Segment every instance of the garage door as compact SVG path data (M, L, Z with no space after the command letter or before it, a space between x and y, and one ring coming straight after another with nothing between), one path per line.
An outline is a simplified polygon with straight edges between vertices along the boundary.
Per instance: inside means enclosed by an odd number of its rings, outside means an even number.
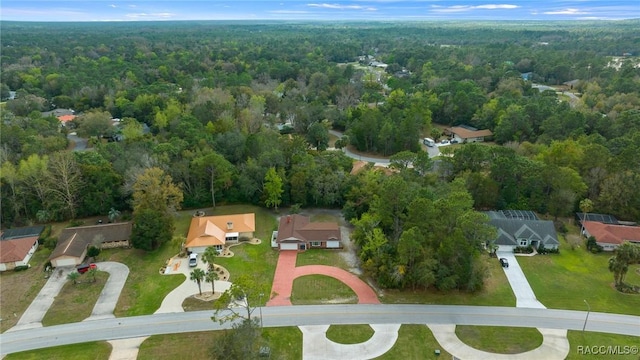
M340 242L338 241L327 241L327 248L339 248L340 246Z
M55 264L52 264L56 267L67 266L72 266L76 265L76 260L72 258L65 258L63 259L59 259L55 260Z
M283 250L297 250L298 248L298 244L296 243L281 243L280 245L280 249Z

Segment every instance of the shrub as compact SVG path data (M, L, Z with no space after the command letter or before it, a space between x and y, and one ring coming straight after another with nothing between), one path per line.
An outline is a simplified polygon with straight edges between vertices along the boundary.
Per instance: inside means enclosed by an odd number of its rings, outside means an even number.
M586 244L586 248L593 253L599 253L603 251L603 247L598 244L597 243L595 237L591 236L587 239Z
M39 238L38 241L38 242L41 246L45 241L51 234L52 229L51 225L47 225L44 229Z
M554 221L554 224L556 231L564 235L566 235L568 231L568 230L565 223L561 221Z
M66 227L76 227L84 225L84 221L75 219L70 221L68 226Z
M533 247L529 245L530 246L519 246L515 248L514 249L514 253L518 253L529 254L533 253Z
M28 265L23 265L19 266L16 266L14 269L14 271L21 271L29 269L30 266Z
M55 249L55 248L57 244L57 238L55 237L47 237L43 242L43 246L48 249L51 250Z
M87 256L94 258L98 256L100 254L101 250L98 248L94 246L90 246L87 251Z

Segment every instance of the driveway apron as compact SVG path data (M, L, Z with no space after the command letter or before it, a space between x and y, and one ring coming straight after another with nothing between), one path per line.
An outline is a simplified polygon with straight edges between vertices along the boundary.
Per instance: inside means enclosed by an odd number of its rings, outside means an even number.
M529 308L546 308L543 304L538 301L520 266L515 255L510 252L499 252L497 254L498 258L507 258L509 265L509 267L503 269L516 298L516 307Z

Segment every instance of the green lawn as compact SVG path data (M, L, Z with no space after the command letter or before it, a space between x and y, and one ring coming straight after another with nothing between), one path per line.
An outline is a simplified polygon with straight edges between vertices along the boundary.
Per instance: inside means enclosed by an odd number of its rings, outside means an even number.
M3 332L14 326L47 281L45 277L44 266L51 251L40 245L28 264L32 267L23 271L12 271L0 272L0 319L0 330Z
M457 325L455 331L461 341L472 347L480 350L502 354L515 354L532 350L538 347L542 344L543 338L542 334L535 328L511 327L489 326L469 326Z
M324 275L309 275L300 277L294 280L291 298L292 304L297 305L328 304L353 304L357 303L357 296L350 287L338 280Z
M429 328L425 325L401 325L399 332L399 337L392 349L380 357L376 358L378 360L416 360L445 359L452 359L451 355L443 349L433 336ZM435 350L440 350L440 354L438 357L435 353Z
M497 260L483 255L483 259L487 268L487 276L483 290L473 293L457 291L442 292L435 289L413 291L409 290L397 291L399 290L384 290L384 295L379 298L382 303L397 304L439 304L462 305L495 306L516 306L515 297L502 268Z
M638 359L638 355L637 351L640 344L640 338L632 336L618 335L603 333L574 331L568 331L568 337L570 344L570 351L566 360L590 360L588 359L599 360L609 358L624 360ZM601 354L595 352L602 352L601 346L610 347L616 347L622 351L629 350L629 353L623 353L623 355L609 353ZM635 349L635 354L631 351ZM595 346L598 348L593 348Z
M374 335L374 330L368 325L363 324L359 325L331 325L326 333L326 337L332 341L341 344L356 344L364 342L370 339Z
M38 360L42 359L53 360L105 360L109 359L111 352L111 345L106 342L89 342L41 349L29 351L7 355L4 359L9 360Z
M613 288L613 276L608 269L608 260L612 254L603 253L599 254L592 254L586 251L584 247L571 248L564 239L561 239L561 254L545 255L540 255L532 257L519 257L518 261L534 291L538 299L548 308L577 310L586 311L587 307L584 300L588 302L592 311L627 314L640 315L640 295L621 294ZM640 276L635 270L638 266L633 266L627 276L629 283L640 284Z
M150 337L141 344L137 360L161 360L165 359L169 360L180 359L206 359L210 358L210 350L216 343L217 338L222 335L222 332L213 331L211 332L202 332L156 335ZM302 335L297 327L285 327L281 328L269 328L263 329L262 338L265 344L271 348L271 358L281 360L297 360L302 358Z
M107 272L98 271L96 274L96 281L92 282L89 274L86 273L80 276L75 284L70 280L67 281L42 320L43 326L48 326L79 322L89 317L100 295L109 276Z

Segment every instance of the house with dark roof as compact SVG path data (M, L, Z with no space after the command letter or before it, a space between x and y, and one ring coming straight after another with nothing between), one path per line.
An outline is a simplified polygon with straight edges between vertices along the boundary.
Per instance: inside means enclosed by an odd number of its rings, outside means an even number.
M296 250L303 251L312 248L339 249L342 248L341 235L340 229L338 224L334 222L311 222L309 217L301 215L295 214L281 217L278 230L273 232L271 243L272 247L282 250Z
M582 221L584 236L588 237L592 236L596 239L596 243L601 246L604 251L613 251L625 241L640 244L640 226L633 226L614 224L610 224L594 221Z
M78 265L82 263L90 246L94 246L101 249L123 247L129 247L132 227L132 223L126 222L124 223L118 223L104 224L89 226L67 228L62 231L60 235L56 246L49 258L53 267Z
M185 247L188 251L198 253L204 253L207 247L215 247L220 253L224 246L229 243L237 243L240 237L253 238L255 230L255 213L246 213L244 214L235 214L215 216L197 216L192 219L188 232Z
M489 129L479 130L470 126L464 125L459 126L451 127L445 129L444 133L449 136L451 136L451 140L456 141L460 143L481 142L485 141L486 138L493 136L492 132Z
M497 228L498 232L496 240L496 243L501 251L511 251L519 246L531 246L535 248L542 246L547 249L558 249L559 243L553 222L548 220L539 220L533 212L527 211L525 212L521 211L515 212L508 210L502 211L490 211L486 212L490 219L490 224Z
M44 229L44 226L34 226L30 227L11 229L7 229L0 234L0 271L12 270L19 266L24 266L28 265L31 258L38 247L38 240L40 235Z

